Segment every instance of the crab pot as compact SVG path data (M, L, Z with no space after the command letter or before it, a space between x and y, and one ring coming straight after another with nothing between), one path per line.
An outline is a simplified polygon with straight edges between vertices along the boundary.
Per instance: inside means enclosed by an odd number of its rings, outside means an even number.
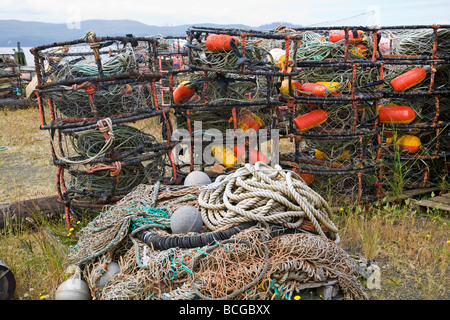
M174 144L163 137L162 133L155 134L155 129L161 126L159 117L137 119L133 124L129 123L106 124L100 128L96 125L89 127L79 127L56 129L52 139L52 153L57 170L57 183L60 200L76 203L112 203L140 184L147 184L159 181L169 182L175 176L175 168L172 163L170 153Z
M36 69L38 102L41 114L41 126L46 125L45 120L60 118L99 118L122 114L135 114L157 109L156 93L154 91L154 82L160 78L159 70L153 59L157 44L156 39L141 37L98 37L92 35L86 38L40 46L30 49L34 56Z
M156 62L158 43L157 39L146 37L97 37L91 33L84 38L72 41L40 46L32 49L35 59L36 72L38 81L37 94L41 120L41 129L49 130L53 161L57 169L56 181L59 199L66 207L66 220L69 224L69 216L74 206L97 207L114 203L139 184L171 180L176 172L170 158L172 125L169 116L169 108L161 105L158 95L157 83L161 78L161 65Z
M0 62L0 99L5 99L17 100L22 98L24 94L22 86L22 81L20 77L20 73L17 71L15 71L15 67L6 67L9 65Z
M192 27L188 29L187 34L189 63L192 68L200 69L206 71L236 73L244 70L251 73L277 75L282 75L287 72L293 72L295 68L295 57L297 53L298 41L302 38L300 34L287 34L280 30L271 32L261 32L250 30L209 28L201 27Z
M273 110L265 105L250 106L244 102L241 106L238 101L230 105L224 105L218 108L205 108L197 110L189 110L175 115L176 121L176 129L173 136L179 138L179 144L173 150L179 176L183 177L195 170L205 171L213 178L222 173L236 168L245 163L259 161L269 161L272 144L270 116Z

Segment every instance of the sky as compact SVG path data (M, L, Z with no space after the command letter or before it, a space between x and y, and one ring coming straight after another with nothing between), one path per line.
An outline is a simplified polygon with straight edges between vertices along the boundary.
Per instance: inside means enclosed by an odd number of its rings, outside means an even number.
M205 23L230 24L242 24L255 27L274 22L286 22L306 26L320 24L331 21L342 20L342 25L377 25L382 26L430 24L450 24L450 0L443 1L389 0L368 1L340 0L288 0L284 1L252 0L228 0L224 1L202 0L162 0L158 1L152 0L71 0L67 1L59 0L0 0L0 20L14 19L18 20L57 23L65 23L72 26L85 20L94 19L131 19L150 25L166 26L187 24L198 25Z

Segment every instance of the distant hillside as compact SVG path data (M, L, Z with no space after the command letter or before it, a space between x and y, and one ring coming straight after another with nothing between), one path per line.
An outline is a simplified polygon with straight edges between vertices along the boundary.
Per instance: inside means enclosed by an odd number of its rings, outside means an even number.
M80 22L80 29L69 29L66 24L59 24L14 20L0 20L0 47L16 46L17 42L20 42L22 47L32 47L62 41L68 41L82 37L87 31L91 30L95 31L98 36L122 36L126 34L132 34L136 36L154 36L159 34L165 36L185 36L187 29L194 25L160 26L149 25L132 20L88 20ZM208 23L200 24L198 23L194 26L224 28L234 28L258 30L268 30L273 29L281 24L291 27L301 27L284 22L275 22L270 24L266 24L259 27L251 27L241 24L235 24L223 25Z

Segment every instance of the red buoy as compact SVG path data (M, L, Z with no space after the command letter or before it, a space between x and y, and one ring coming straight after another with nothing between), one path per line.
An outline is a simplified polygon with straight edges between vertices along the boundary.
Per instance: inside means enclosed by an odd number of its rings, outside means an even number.
M249 155L250 159L249 159L251 164L255 164L256 162L261 161L265 163L269 163L269 159L262 153L248 146L249 150ZM234 147L234 152L238 160L242 160L245 159L246 154L245 147L244 145L237 145L235 146Z
M293 168L292 171L298 174L299 174L300 178L308 185L310 185L315 179L315 174L301 173L301 170L296 168Z
M325 97L327 93L327 88L324 84L318 83L303 83L300 90L304 92L312 93L314 96L321 97Z
M395 91L400 92L404 91L418 84L424 80L426 76L427 72L424 68L415 68L408 71L397 77L390 82L392 86Z
M345 31L343 30L331 30L329 34L329 41L334 43L339 41L345 39ZM348 37L349 43L354 44L356 44L362 41L362 37L364 32L360 30L357 30L357 38L355 38L352 30L348 30Z
M414 110L411 107L407 106L386 105L384 106L380 106L379 111L379 119L380 123L403 124L409 124L414 120L416 115Z
M298 130L301 131L306 131L310 129L320 125L326 121L328 117L328 113L324 110L322 109L318 109L305 114L298 117L294 119L294 123Z
M195 93L195 88L187 82L182 82L175 90L173 94L174 102L175 103L177 104L187 102Z
M212 34L207 37L207 38L205 43L208 50L213 51L228 51L232 50L231 44L231 40L235 39L235 44L239 41L237 37L223 34Z

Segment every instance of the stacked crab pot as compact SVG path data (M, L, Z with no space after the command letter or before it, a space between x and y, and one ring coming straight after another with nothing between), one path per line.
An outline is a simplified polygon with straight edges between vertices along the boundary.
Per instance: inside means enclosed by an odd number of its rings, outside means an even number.
M101 207L115 202L141 183L151 183L170 179L172 167L168 155L172 146L167 136L163 137L161 128L167 124L168 109L160 105L157 93L156 83L161 77L158 66L154 60L158 42L156 38L126 36L122 37L98 37L91 32L81 39L36 47L31 50L34 55L38 85L36 90L41 118L41 129L48 131L53 159L56 169L56 180L59 199L65 205L67 222L78 218L76 207Z
M221 29L198 27L190 27L188 31L186 50L188 55L187 68L174 77L171 100L178 132L190 133L191 140L183 139L178 153L174 157L179 160L178 165L179 178L183 179L192 170L203 170L213 177L219 174L233 170L245 163L260 161L267 163L277 161L278 151L274 151L273 141L278 142L278 137L272 137L278 104L276 83L280 76L292 73L292 59L284 61L285 55L298 39L298 35L290 37L276 32L262 32L234 29Z
M376 142L377 131L376 116L376 102L379 97L380 63L374 58L373 31L366 28L343 28L303 28L294 30L302 34L302 38L298 45L298 50L293 56L298 74L282 78L280 84L280 100L285 101L284 117L278 123L280 130L284 130L283 138L290 142L288 149L280 154L280 160L283 165L291 168L302 176L307 184L332 203L367 201L374 199L378 193L377 186L376 168L378 157Z

